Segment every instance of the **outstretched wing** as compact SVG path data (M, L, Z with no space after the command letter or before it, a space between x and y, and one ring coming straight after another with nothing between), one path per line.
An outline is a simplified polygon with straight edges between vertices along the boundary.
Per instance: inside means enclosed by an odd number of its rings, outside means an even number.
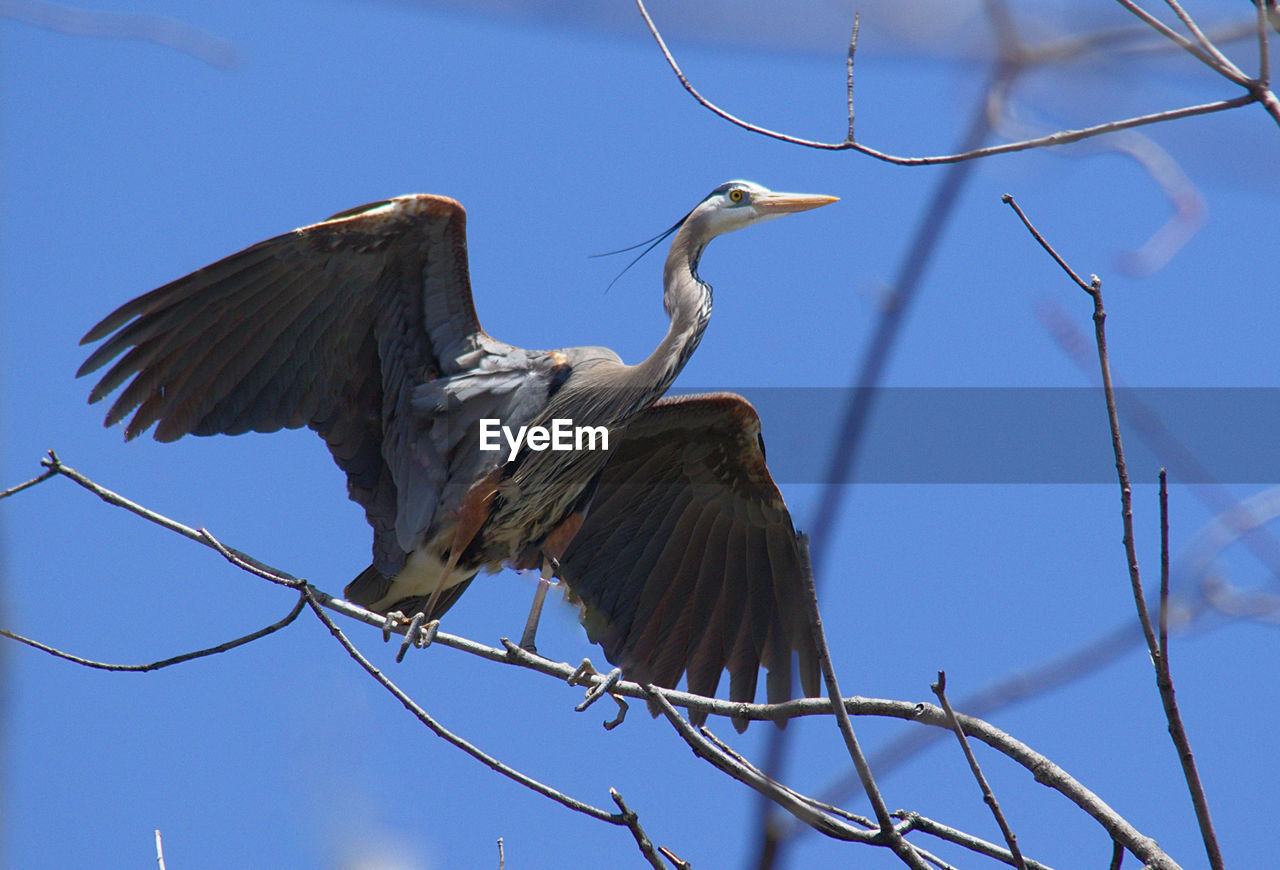
M123 305L90 330L81 343L106 339L77 372L87 375L120 356L89 394L94 403L129 381L105 417L109 426L132 414L125 436L132 439L156 423L155 437L164 442L188 435L233 434L309 426L324 438L375 531L375 566L385 574L397 570L416 530L396 529L396 515L405 513L406 501L432 505L444 473L424 474L406 464L426 460L412 447L424 443L421 420L410 413L414 386L471 366L486 353L512 350L482 333L472 302L467 263L464 208L451 198L412 194L366 205L252 246Z
M614 445L582 525L560 560L559 575L583 606L583 621L593 642L601 643L609 660L623 667L629 678L673 688L685 672L690 692L714 696L722 670L729 669L731 700L753 702L759 667L768 668L767 695L771 703L791 698L792 652L798 654L802 688L807 695L818 694L818 661L803 603L805 591L797 539L787 508L766 467L759 418L747 400L732 394L664 398L630 422L620 444Z

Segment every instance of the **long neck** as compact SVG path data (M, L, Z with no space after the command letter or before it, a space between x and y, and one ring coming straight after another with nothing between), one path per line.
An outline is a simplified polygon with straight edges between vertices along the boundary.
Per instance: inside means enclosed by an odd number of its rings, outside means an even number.
M662 395L679 374L698 345L708 324L712 307L712 289L697 276L697 265L705 243L695 239L693 229L687 220L674 237L664 268L664 307L671 320L667 334L651 355L631 370L637 382L653 389L651 402Z

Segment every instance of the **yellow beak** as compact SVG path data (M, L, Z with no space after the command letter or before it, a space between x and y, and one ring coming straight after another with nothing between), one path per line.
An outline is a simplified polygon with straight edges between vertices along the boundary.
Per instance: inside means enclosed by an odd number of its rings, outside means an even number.
M755 199L752 204L760 214L788 214L812 209L838 201L838 197L827 195L771 192Z

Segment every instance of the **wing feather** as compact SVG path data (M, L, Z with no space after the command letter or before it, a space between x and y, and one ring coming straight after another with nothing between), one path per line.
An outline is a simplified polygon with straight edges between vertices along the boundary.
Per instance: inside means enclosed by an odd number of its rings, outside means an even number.
M674 552L670 570L664 571L671 580L661 588L649 613L637 613L637 625L633 625L632 635L635 639L630 645L630 655L638 660L651 663L652 670L651 681L661 685L675 685L684 672L686 663L685 640L676 633L697 583L701 567L707 555L707 541L716 518L715 512L695 503L686 510L686 516L693 520L687 536L682 537L678 543L673 539L668 541L667 550ZM660 562L654 569L664 570Z
M713 694L725 669L729 670L731 700L754 701L760 667L768 668L767 695L771 702L790 698L793 659L799 658L802 689L817 694L817 658L803 605L804 583L796 534L784 502L765 466L757 415L746 400L731 394L666 398L637 416L629 425L602 473L582 526L560 560L559 574L584 607L584 621L597 626L591 637L603 645L607 657L630 675L673 687L684 674L691 692Z
M375 531L375 567L382 573L399 570L405 548L422 530L397 530L397 511L406 485L417 513L429 519L447 474L412 475L416 446L431 441L423 429L442 421L442 415L415 415L411 409L413 389L442 374L455 375L495 354L523 360L531 355L489 339L481 330L472 300L467 265L464 209L451 198L412 194L368 205L259 243L123 304L88 331L81 343L104 340L78 370L84 376L116 360L89 393L93 403L122 387L105 418L109 426L132 415L125 436L132 439L154 425L157 440L173 440L183 436L312 427L323 437Z

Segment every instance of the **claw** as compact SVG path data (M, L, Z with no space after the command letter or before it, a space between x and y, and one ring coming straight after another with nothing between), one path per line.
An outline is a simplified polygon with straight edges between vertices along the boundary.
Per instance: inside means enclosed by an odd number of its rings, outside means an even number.
M589 658L584 658L581 663L567 679L567 682L571 685L590 685L589 678L601 675L591 662Z
M613 668L600 683L590 689L581 703L574 708L579 712L584 711L606 693L621 680L622 673L620 668Z
M425 613L419 610L412 618L407 629L402 643L396 657L397 664L403 660L410 645L417 643L422 624L425 619Z
M404 613L398 610L389 612L385 614L382 629L384 643L389 642L391 634L395 627L406 618Z

